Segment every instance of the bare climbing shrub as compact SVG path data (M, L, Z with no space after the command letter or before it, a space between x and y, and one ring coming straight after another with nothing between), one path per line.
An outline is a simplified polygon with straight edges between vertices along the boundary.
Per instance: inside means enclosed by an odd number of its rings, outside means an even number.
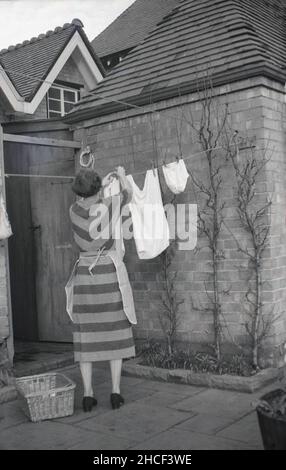
M180 324L180 312L179 308L182 303L184 303L184 300L178 300L178 298L175 285L178 273L176 270L172 270L172 261L175 255L176 249L176 240L173 240L168 248L160 255L162 280L164 285L164 291L161 297L162 304L158 314L161 327L166 341L167 349L169 355L173 355L177 332Z
M237 213L242 226L248 235L246 243L243 243L230 231L236 242L238 251L242 253L248 260L249 277L248 284L248 288L245 294L246 305L245 312L247 320L244 324L247 334L250 339L251 355L252 367L256 370L260 367L260 354L261 346L266 337L270 336L271 328L277 318L274 314L273 307L269 313L265 313L265 304L262 298L263 282L262 275L265 249L269 247L271 195L268 192L263 195L258 194L259 188L259 181L261 181L267 165L270 159L267 149L257 149L253 147L244 152L242 158L239 152L239 147L237 144L235 148L229 146L228 151L234 170L236 182Z
M225 201L223 199L223 171L225 163L221 152L215 149L219 146L224 132L228 114L228 106L219 104L214 95L211 78L207 76L202 90L198 91L199 97L200 116L197 120L191 110L184 114L195 140L199 144L202 151L201 158L205 171L203 175L193 170L189 170L197 200L198 212L198 231L200 236L205 238L211 254L211 289L205 285L205 290L208 306L201 307L192 299L193 309L211 313L213 321L213 332L214 336L213 347L216 358L219 362L222 355L222 304L224 292L220 289L218 277L220 262L225 257L219 243L220 236L224 220Z

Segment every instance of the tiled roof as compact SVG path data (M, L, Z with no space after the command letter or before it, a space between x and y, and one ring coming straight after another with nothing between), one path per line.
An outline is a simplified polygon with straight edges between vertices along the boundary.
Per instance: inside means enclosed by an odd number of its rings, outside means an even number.
M179 0L137 0L126 10L101 33L91 42L92 46L99 57L103 57L117 52L133 48L142 42L150 31L155 27L158 22L178 4Z
M196 90L201 77L205 76L206 72L211 73L214 84L223 84L254 76L267 76L283 83L286 81L286 0L181 0L173 12L163 19L139 46L132 50L122 62L112 70L102 82L95 88L95 96L86 97L77 104L68 119L79 119L81 115L92 116L111 113L120 109L126 109L126 105L115 104L112 100L122 100L141 105Z
M8 72L6 72L19 94L27 101L31 101L41 84L40 80L33 80L26 75L34 76L39 79L44 80L60 55L76 31L78 31L89 49L101 71L103 68L99 60L96 56L82 28L83 26L80 20L75 19L70 23L65 24L63 27L58 27L54 30L38 36L24 42L0 51L0 65Z

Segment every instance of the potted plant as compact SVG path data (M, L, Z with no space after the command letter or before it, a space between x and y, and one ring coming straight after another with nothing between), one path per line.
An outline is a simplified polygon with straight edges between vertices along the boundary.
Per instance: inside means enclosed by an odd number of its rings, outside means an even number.
M286 381L283 387L276 389L262 396L256 405L256 410L260 429L264 447L265 450L286 450Z

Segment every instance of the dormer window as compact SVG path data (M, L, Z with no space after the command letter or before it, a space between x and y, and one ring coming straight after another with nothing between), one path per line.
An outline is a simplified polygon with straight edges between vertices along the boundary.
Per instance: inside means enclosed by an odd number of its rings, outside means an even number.
M48 92L47 98L48 114L48 118L62 117L66 114L72 109L74 105L80 98L78 89L69 88L69 87L52 86Z

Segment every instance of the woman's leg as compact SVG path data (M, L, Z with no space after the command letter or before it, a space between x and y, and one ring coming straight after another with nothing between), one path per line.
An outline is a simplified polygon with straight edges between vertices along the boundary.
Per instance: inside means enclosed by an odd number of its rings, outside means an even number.
M117 359L119 360L111 360L110 363L111 372L112 384L112 393L120 394L120 385L121 375L122 363L122 359Z
M84 389L84 396L86 396L93 397L92 378L92 362L80 362L80 369L82 377Z

